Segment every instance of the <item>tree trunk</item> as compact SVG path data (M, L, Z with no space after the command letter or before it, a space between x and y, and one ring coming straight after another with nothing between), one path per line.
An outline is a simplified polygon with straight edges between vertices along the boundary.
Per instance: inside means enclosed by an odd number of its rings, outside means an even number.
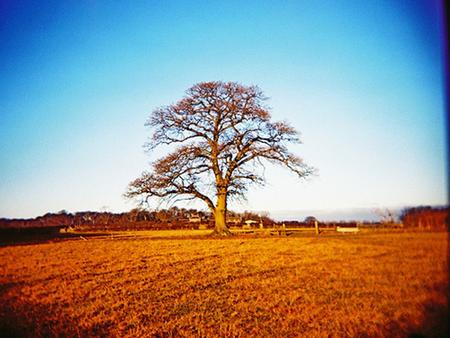
M214 235L223 236L227 236L231 235L231 233L226 224L226 194L219 194L217 199L217 203L216 207L214 211L215 224L215 228L213 234Z

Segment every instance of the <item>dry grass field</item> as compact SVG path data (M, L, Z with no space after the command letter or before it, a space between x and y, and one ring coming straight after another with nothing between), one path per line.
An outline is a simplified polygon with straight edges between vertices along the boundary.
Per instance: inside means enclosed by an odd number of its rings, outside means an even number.
M406 337L412 333L438 338L447 336L447 233L381 232L364 232L354 235L326 233L318 237L311 234L284 237L265 234L241 234L228 239L215 239L204 236L204 232L172 232L123 233L104 236L78 238L41 244L6 246L0 248L0 329L4 335L37 337L60 336L169 337L175 336L214 337L318 337L393 336Z

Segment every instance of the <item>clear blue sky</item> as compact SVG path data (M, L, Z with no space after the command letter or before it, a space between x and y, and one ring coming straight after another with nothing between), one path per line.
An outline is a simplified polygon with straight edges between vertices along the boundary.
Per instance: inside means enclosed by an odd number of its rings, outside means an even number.
M247 202L231 205L235 209L267 210L278 215L286 211L389 207L423 204L445 204L447 185L442 23L441 2L428 0L395 1L389 0L329 1L22 1L0 1L0 217L28 217L64 209L71 211L107 209L113 211L127 211L135 205L122 197L128 183L146 169L150 160L165 154L162 148L150 158L141 148L150 132L143 125L153 108L173 103L184 95L184 91L197 82L214 80L233 81L260 86L268 97L274 120L287 120L302 133L303 144L293 147L294 151L319 170L319 175L307 181L298 181L295 176L280 168L267 167L267 187L250 190Z

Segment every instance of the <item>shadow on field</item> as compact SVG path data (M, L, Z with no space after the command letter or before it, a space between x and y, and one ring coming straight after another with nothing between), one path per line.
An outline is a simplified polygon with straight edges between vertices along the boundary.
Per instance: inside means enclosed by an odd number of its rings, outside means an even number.
M419 323L411 323L406 319L403 321L392 321L385 325L383 329L385 336L402 336L410 338L434 338L449 337L448 307L444 305L429 301L423 305L423 317Z
M431 301L429 301L423 305L423 311L424 315L423 319L421 323L417 329L410 333L408 337L413 338L428 337L426 338L437 337L449 337L450 331L449 333L448 310L448 306Z
M84 327L73 319L63 315L58 308L59 304L55 304L51 306L47 306L40 304L33 304L25 301L8 299L5 300L1 298L2 303L0 307L0 337L20 338L27 337L108 337L110 329L112 325L110 322L98 323L91 327ZM0 285L1 290L4 285Z
M17 283L0 284L0 337L9 337L13 338L24 337L109 337L112 329L118 324L107 320L88 326L84 326L77 320L62 312L65 304L56 303L49 305L35 304L16 298L8 298L6 294L10 288L18 287ZM423 317L419 323L410 323L406 317L403 322L393 321L381 327L379 333L383 336L418 338L448 337L448 306L431 301L423 304ZM357 337L368 337L365 332L358 332L358 328L354 328ZM208 284L203 288L217 288L216 284ZM279 273L279 271L272 270L265 273ZM241 278L244 276L233 276L232 278ZM329 332L330 336L335 333ZM220 281L222 286L224 281Z
M110 336L110 330L118 323L113 323L107 320L89 327L84 327L74 319L62 314L58 308L58 303L51 306L47 306L20 301L5 300L0 307L0 336L13 338L40 337L106 337ZM424 305L424 316L422 322L418 325L406 322L399 322L393 321L381 328L380 334L384 336L389 336L415 338L429 338L448 337L448 324L447 320L448 308L440 304L430 302ZM366 337L367 333L361 332L355 336ZM0 285L1 289L5 285Z
M19 288L27 284L24 282L12 282L10 283L0 283L0 337L16 338L23 337L104 337L108 337L110 329L112 326L111 322L106 320L102 323L98 323L89 327L84 327L78 322L66 314L62 313L62 305L58 303L47 305L32 303L17 297L8 297L8 291L15 288Z
M32 245L51 242L67 240L72 239L76 239L94 237L104 236L107 235L103 233L87 234L82 234L82 235L74 233L45 232L28 232L24 231L18 232L8 232L0 231L0 247L4 246L27 245Z

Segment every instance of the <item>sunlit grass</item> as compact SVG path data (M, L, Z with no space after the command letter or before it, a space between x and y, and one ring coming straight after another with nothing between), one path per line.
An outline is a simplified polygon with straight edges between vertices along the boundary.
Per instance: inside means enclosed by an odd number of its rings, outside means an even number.
M51 243L0 248L0 311L3 330L30 336L62 336L104 335L121 337L156 336L252 336L278 337L299 336L406 336L414 331L433 336L445 335L443 320L447 312L447 233L367 233L355 235L337 235L289 237L272 236L267 233L256 236L241 235L230 239L215 239L204 236L208 231L114 233L108 236Z

